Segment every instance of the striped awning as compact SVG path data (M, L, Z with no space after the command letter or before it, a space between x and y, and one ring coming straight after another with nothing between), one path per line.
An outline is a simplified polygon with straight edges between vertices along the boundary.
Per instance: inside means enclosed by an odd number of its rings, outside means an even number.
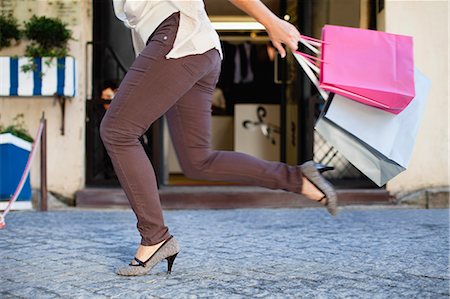
M75 96L76 88L76 82L75 69L76 65L74 57L52 58L47 57L39 58L34 58L34 63L36 67L35 71L23 72L21 67L30 63L29 57L0 57L0 96L52 96L54 95L71 97Z

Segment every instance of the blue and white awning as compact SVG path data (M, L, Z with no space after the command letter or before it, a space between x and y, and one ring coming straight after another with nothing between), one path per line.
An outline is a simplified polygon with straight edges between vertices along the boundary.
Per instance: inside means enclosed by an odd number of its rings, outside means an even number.
M29 57L0 57L0 96L53 96L55 93L60 96L66 96L71 97L75 96L76 87L75 72L76 65L74 57L52 58L47 57L41 58L34 58L34 62L36 66L35 70L24 73L21 66L29 64Z
M13 145L17 147L27 151L30 152L32 148L32 143L29 142L23 139L13 135L10 133L3 133L5 134L0 134L0 145L9 144Z

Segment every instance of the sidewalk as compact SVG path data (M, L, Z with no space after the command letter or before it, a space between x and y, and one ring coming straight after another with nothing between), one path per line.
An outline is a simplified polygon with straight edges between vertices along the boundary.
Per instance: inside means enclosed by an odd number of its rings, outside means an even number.
M114 267L130 260L139 240L135 227L135 217L130 210L94 211L76 209L43 213L33 212L13 212L8 215L6 229L0 231L0 298L172 298L435 298L449 298L449 210L381 209L357 209L345 208L334 219L322 209L262 209L165 211L166 221L182 247L171 275L165 274L167 263L161 263L148 276L127 278L116 276L113 271Z

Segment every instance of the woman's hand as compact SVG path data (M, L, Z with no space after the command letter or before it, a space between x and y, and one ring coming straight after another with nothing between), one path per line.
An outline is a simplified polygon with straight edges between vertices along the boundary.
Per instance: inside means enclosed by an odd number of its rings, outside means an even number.
M265 27L274 46L283 58L286 56L286 52L283 46L283 44L287 46L293 51L297 50L301 35L295 26L279 18L272 12L259 0L228 0L234 5L248 14L253 17Z
M282 44L286 45L293 51L298 50L298 42L300 41L301 35L297 28L288 22L278 18L275 18L272 22L268 23L266 29L273 44L280 54L283 59L286 55L286 51Z

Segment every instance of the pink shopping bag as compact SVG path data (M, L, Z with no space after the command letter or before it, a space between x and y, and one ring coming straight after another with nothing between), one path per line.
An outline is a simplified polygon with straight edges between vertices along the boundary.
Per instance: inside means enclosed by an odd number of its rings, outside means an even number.
M322 31L322 37L323 43L321 57L322 61L320 69L320 87L324 89L368 105L373 106L392 113L397 114L407 107L415 95L413 51L412 37L392 34L377 31L337 26L325 25Z

